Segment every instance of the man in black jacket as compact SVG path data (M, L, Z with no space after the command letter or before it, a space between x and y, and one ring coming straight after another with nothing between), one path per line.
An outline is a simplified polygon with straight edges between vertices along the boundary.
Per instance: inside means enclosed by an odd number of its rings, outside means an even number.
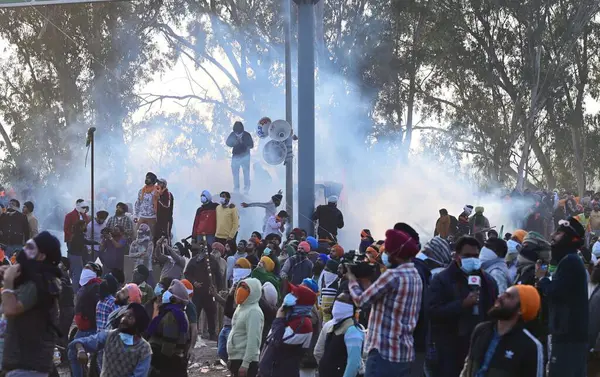
M250 150L254 148L253 140L250 134L246 131L244 129L242 122L236 121L233 127L233 132L228 137L226 141L226 145L232 148L232 161L231 165L234 183L234 191L238 193L240 189L239 174L240 167L242 169L244 177L244 190L246 194L250 189Z
M494 320L479 324L475 329L471 338L471 346L461 377L493 376L498 377L540 377L544 376L543 353L543 348L540 342L524 327L524 323L537 317L540 307L540 295L534 287L527 285L512 286L500 296L488 314Z
M494 279L488 274L481 270L481 261L479 260L480 244L475 238L466 236L458 240L456 244L456 251L457 259L450 264L448 268L433 277L428 294L428 313L431 320L431 334L438 360L439 373L435 377L458 377L463 366L465 358L468 352L471 334L476 325L488 319L488 311L493 306L497 296L497 289ZM468 284L468 277L478 277L480 281L480 286L478 290Z
M29 223L27 219L27 216L20 212L20 204L18 200L12 199L9 203L9 207L6 212L0 216L0 242L7 245L6 256L10 258L16 250L21 249L25 243L30 237Z
M589 351L588 336L588 288L587 275L583 262L577 253L579 248L584 245L585 229L574 217L559 222L559 227L552 237L551 246L552 264L557 266L551 281L547 276L548 272L540 263L536 264L536 277L538 281L538 288L547 301L549 310L549 330L551 337L551 352L549 370L549 377L582 377L586 375L586 359Z
M338 229L342 229L344 226L344 221L342 212L337 208L338 196L329 196L327 205L319 205L311 218L314 222L318 221L318 239L326 239L337 242Z

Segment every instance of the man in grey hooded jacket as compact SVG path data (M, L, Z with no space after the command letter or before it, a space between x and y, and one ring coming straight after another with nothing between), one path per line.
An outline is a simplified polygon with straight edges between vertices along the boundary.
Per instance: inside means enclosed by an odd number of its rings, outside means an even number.
M505 291L513 284L505 259L508 249L506 241L498 238L489 238L486 242L480 253L479 258L482 263L482 269L493 277L497 285L499 295Z

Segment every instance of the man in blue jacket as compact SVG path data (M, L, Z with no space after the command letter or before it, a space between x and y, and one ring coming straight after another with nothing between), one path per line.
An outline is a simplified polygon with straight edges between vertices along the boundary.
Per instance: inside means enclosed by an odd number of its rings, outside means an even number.
M481 263L479 256L481 246L474 237L464 236L456 242L456 259L444 270L433 277L427 299L428 303L427 308L431 324L431 334L438 360L438 373L435 377L459 377L469 350L470 338L475 327L480 323L489 320L488 312L493 305L497 297L497 288L494 279L481 269ZM468 284L469 277L479 277L480 287L476 289Z
M551 353L549 367L549 377L584 377L586 373L586 361L589 349L588 340L588 287L586 270L582 261L577 253L579 248L584 245L585 237L585 229L575 218L571 217L566 220L559 221L559 227L552 237L551 246L552 265L557 265L554 275L549 278L547 268L543 267L540 260L536 265L537 287L548 302L549 318L549 330L551 337Z

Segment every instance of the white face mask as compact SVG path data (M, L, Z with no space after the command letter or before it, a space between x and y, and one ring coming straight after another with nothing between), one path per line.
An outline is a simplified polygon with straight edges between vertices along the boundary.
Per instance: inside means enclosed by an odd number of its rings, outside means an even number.
M220 198L220 204L225 205L227 203L227 199L225 198Z
M333 305L332 309L332 313L333 319L336 324L348 318L353 317L354 313L354 306L348 303L342 302L336 300Z
M251 274L251 269L239 268L234 268L233 271L233 279L232 279L234 284L238 283L238 282Z
M39 252L39 250L34 240L30 239L26 244L24 248L25 255L26 255L28 260L33 260L38 256Z
M208 200L205 196L201 196L201 202L203 203L207 203L208 201Z

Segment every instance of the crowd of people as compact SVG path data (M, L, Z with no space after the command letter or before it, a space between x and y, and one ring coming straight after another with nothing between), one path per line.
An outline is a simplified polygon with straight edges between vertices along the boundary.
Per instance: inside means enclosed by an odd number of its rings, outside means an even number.
M217 342L217 357L226 363L232 376L411 377L600 376L600 322L594 314L600 306L600 245L595 236L600 216L600 193L579 199L568 195L561 201L558 194L524 193L520 199L531 200L530 210L520 223L522 228L500 236L479 206L466 205L457 219L442 208L433 237L426 242L409 223L390 224L383 240L376 240L367 228L357 235L356 249L347 250L337 242L338 231L345 226L335 195L313 211L314 229L289 229L287 211L279 210L283 197L279 191L267 202L234 204L230 192L221 192L217 201L207 189L201 193L190 237L175 243L172 235L174 200L166 181L149 172L133 204L118 202L112 216L105 209L90 215L88 203L80 198L64 220L64 240L67 245L66 257L61 254L61 242L47 231L39 232L33 203L10 200L10 208L0 216L0 277L2 281L0 330L2 373L10 377L56 375L56 366L64 362L75 376L187 377L191 352L200 336ZM240 212L257 207L265 210L264 220L247 239L239 234ZM553 208L550 218L544 208Z

